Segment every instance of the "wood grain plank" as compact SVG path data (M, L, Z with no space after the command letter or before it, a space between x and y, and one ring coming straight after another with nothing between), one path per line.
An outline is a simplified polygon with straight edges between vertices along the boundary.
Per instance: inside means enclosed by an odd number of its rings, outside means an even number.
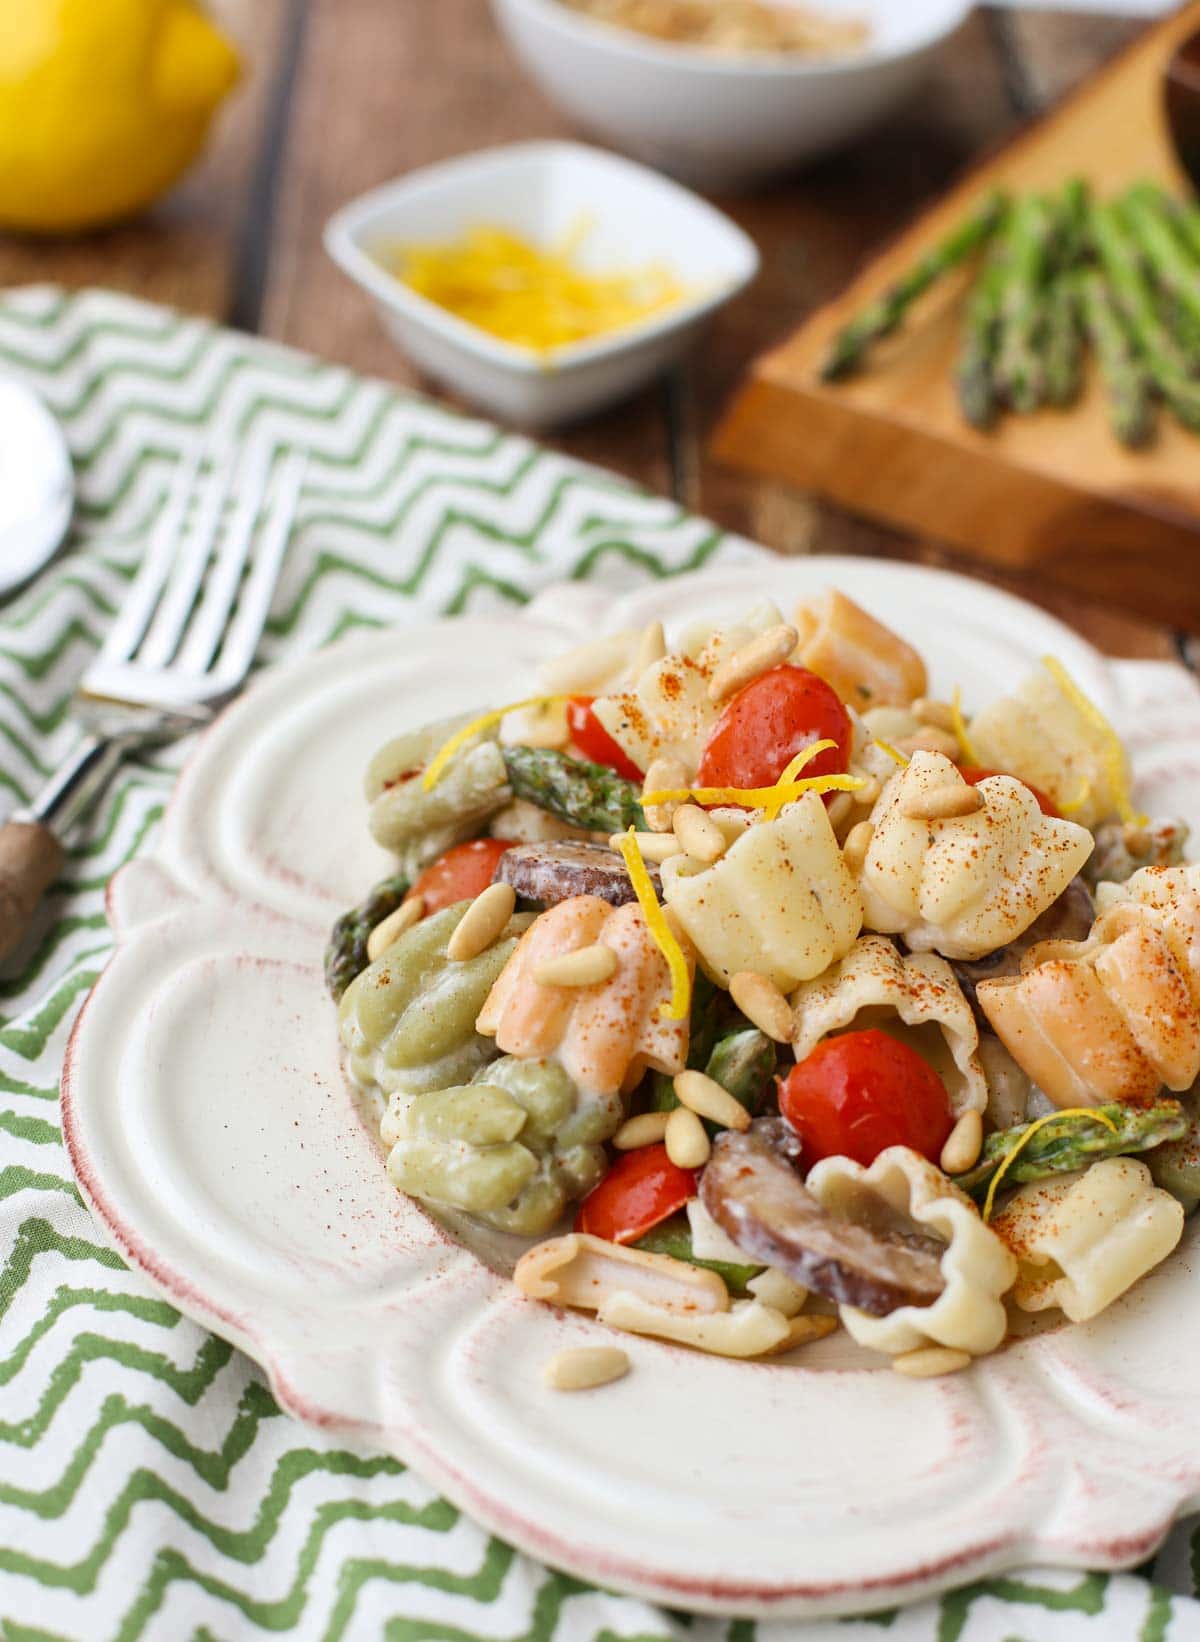
M328 259L319 241L322 223L352 196L419 166L453 155L516 140L575 134L512 62L481 0L437 0L436 4L395 5L395 0L354 0L348 25L346 0L310 0L307 42L294 101L280 203L279 227L263 315L266 334L405 385L429 388L382 331L371 304ZM672 471L663 388L655 387L628 404L567 431L552 442L573 455L608 466L658 490L671 491Z
M221 320L231 313L241 241L248 227L245 217L264 124L271 102L283 38L297 8L296 0L221 0L212 8L241 49L246 66L243 82L218 116L207 151L193 172L164 200L138 221L83 236L42 240L0 235L0 286L48 282L71 288L100 284Z

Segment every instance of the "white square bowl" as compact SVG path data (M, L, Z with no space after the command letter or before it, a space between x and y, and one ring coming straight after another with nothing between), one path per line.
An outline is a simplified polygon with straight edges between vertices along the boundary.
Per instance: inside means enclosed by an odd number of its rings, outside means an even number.
M681 186L634 162L572 142L533 142L489 150L419 170L356 199L328 221L325 246L338 265L375 299L385 325L416 365L458 393L506 421L542 428L576 419L630 394L683 353L704 321L755 277L760 262L753 242L724 215ZM426 299L385 268L380 255L393 243L454 239L477 224L499 225L541 245L554 243L584 218L589 228L578 259L594 270L667 263L692 294L648 320L597 340L560 347L545 355L503 342Z

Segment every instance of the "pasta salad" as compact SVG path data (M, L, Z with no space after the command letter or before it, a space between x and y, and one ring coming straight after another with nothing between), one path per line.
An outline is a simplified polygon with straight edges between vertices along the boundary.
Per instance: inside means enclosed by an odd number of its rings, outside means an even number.
M950 1373L1002 1345L1020 1314L1055 1309L1076 1323L1096 1316L1175 1249L1200 1190L1200 866L1185 863L1186 825L1136 812L1126 753L1113 729L1053 656L1011 693L972 712L930 695L921 655L842 593L833 590L785 616L765 603L731 626L699 625L668 648L661 624L594 640L546 666L542 695L401 734L378 751L365 773L371 835L395 856L395 872L334 926L325 964L351 1078L375 1105L391 1181L416 1199L528 1240L513 1279L530 1299L587 1310L614 1328L741 1359L785 1352L838 1328L909 1376ZM623 1352L606 1346L554 1360L546 1378L564 1389L602 1384L628 1369Z

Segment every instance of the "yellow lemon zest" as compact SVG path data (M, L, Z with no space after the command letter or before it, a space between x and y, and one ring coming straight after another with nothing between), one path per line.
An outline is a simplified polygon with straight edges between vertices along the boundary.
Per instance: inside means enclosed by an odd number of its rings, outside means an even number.
M781 773L776 783L777 787L784 787L791 783L799 773L816 755L825 750L836 749L837 743L829 738L813 742L792 758ZM786 801L782 797L777 803L769 803L764 807L767 819L775 819Z
M482 715L453 734L438 750L426 768L422 785L427 792L432 790L458 751L476 735L501 722L507 715L518 710L540 706L547 706L566 699L561 693L523 699Z
M1036 1133L1045 1126L1065 1118L1078 1118L1101 1123L1114 1133L1118 1132L1116 1124L1105 1114L1098 1109L1080 1108L1066 1108L1046 1115L1030 1124L1024 1133L1004 1157L990 1183L981 1215L985 1222L990 1220L997 1191L1001 1181L1011 1165Z
M963 756L970 766L978 766L981 762L977 752L969 737L961 706L961 687L956 685L952 696L951 707L953 730Z
M642 804L651 806L675 802L679 803L694 802L704 806L733 805L756 809L780 808L809 792L856 791L866 784L865 778L835 774L800 779L767 787L745 789L730 787L666 789L642 794Z
M542 353L627 328L683 301L690 292L669 267L656 263L595 273L581 266L577 256L591 226L585 217L550 247L538 245L499 225L477 224L453 241L385 247L380 260L414 291L460 319L508 343Z
M895 747L888 742L878 737L872 736L872 742L901 768L906 768L911 761Z
M1102 737L1104 745L1104 762L1118 816L1125 823L1145 825L1148 818L1137 813L1133 807L1130 794L1124 748L1114 728L1097 706L1085 695L1058 659L1047 654L1041 660L1060 688L1080 713Z
M650 934L668 964L672 985L672 996L669 1004L659 1004L659 1014L664 1019L679 1021L688 1018L691 1005L691 984L687 960L660 906L640 849L635 829L631 826L620 842L619 848Z
M1075 797L1068 801L1060 801L1058 806L1063 816L1068 816L1079 811L1088 800L1092 792L1092 784L1086 777L1082 777L1081 789Z

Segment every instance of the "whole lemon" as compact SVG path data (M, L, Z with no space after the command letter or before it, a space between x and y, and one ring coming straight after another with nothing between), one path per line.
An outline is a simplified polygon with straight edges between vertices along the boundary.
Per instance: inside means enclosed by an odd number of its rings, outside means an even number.
M73 231L110 223L143 209L171 186L201 151L214 111L240 74L238 54L195 0L0 0L0 226L35 232Z

